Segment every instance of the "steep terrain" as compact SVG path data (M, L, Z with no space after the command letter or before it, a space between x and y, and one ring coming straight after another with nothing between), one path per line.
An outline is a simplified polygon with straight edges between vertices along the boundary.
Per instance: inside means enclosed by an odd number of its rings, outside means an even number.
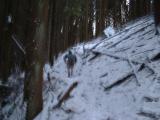
M43 110L34 120L159 120L160 118L160 48L160 36L155 36L155 30L152 16L147 16L134 21L125 25L123 29L108 38L103 39L99 38L91 42L85 43L80 44L73 47L72 50L76 55L78 59L77 63L74 70L74 75L68 79L67 75L67 71L66 66L63 60L63 57L65 53L60 55L52 69L49 65L45 65L44 72L44 106ZM16 114L15 110L11 116L10 115L10 120L19 120ZM73 89L66 94L68 90L76 82L78 86L74 86ZM62 99L62 103L58 106L57 105ZM48 74L50 77L50 82L48 79ZM64 100L64 95L67 95ZM17 111L21 111L18 108Z
M46 65L45 69L46 73L50 73L51 78L51 82L45 80L44 101L44 109L40 115L35 119L38 120L84 120L156 120L160 119L160 71L160 37L155 35L154 23L152 17L144 17L129 24L120 31L113 36L109 38L102 40L96 40L92 42L78 45L74 47L72 51L74 51L78 58L78 62L74 71L74 75L70 78L67 77L66 67L64 63L63 58L64 54L62 54L56 62L55 66L52 68ZM63 101L62 105L54 109L54 107L62 97L74 81L78 81L78 85L71 92L69 97Z

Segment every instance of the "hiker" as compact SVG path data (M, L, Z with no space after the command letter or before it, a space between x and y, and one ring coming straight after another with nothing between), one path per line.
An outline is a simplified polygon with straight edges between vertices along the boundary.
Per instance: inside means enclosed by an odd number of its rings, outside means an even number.
M156 32L155 35L159 35L160 33L159 34L160 30L159 32L160 26L160 9L159 4L160 6L160 0L154 0L154 19Z
M71 77L73 74L73 70L74 66L77 61L76 55L74 55L69 49L68 54L67 53L64 57L64 61L67 67L68 77Z

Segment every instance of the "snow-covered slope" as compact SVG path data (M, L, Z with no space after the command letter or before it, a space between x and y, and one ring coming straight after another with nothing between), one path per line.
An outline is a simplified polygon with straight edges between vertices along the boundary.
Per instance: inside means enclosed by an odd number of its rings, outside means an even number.
M71 78L68 78L66 68L63 59L64 54L61 55L57 60L53 68L47 65L45 67L46 72L44 76L46 77L47 72L49 72L51 77L51 82L46 80L44 83L44 107L43 111L39 114L35 120L152 120L150 119L159 120L160 118L160 60L158 59L160 51L160 37L155 35L154 26L152 17L144 17L140 19L126 25L123 30L117 33L113 37L109 38L99 41L90 42L85 44L81 44L74 47L74 51L78 57L78 61L75 67L74 74ZM76 81L78 82L78 86L74 88L70 94L69 98L65 100L61 106L57 108L53 108L58 102L59 100L71 85Z

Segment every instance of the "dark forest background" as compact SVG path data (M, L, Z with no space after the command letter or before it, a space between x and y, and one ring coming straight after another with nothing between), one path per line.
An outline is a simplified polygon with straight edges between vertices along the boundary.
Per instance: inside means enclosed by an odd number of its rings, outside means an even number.
M101 35L104 29L108 26L112 26L115 28L119 28L127 22L150 13L152 9L152 4L151 0L90 0L50 0L48 5L46 6L48 10L48 18L47 35L46 40L49 53L48 54L48 61L53 65L54 58L56 58L59 52L63 51L74 44L81 42L86 41ZM32 23L39 24L40 21L33 14L34 9L33 6L33 0L1 0L0 3L0 78L7 79L8 75L12 72L14 72L18 69L24 69L24 60L25 58L24 53L21 52L15 43L12 37L13 35L21 44L25 50L29 44L29 36L31 36L29 28ZM6 16L12 15L12 24L7 31Z

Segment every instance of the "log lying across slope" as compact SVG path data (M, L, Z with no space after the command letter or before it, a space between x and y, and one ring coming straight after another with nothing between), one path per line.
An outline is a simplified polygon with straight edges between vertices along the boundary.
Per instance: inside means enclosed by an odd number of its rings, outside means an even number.
M66 101L70 96L70 94L75 87L77 87L78 83L79 82L74 82L64 94L60 99L58 103L52 108L54 109L60 107L64 101Z
M137 75L137 72L145 67L149 69L150 70L152 74L153 74L157 73L155 71L149 63L152 61L144 62L141 62L135 61L125 57L110 53L106 52L105 53L103 52L96 51L92 51L94 55L95 53L99 55L97 56L96 57L96 58L101 55L105 55L115 59L118 59L122 61L127 61L125 62L129 63L129 64L131 68L133 70L120 78L116 80L112 84L105 86L105 89L106 91L111 89L116 86L121 84L126 81L126 80L132 76L135 76L136 82L136 83L139 87L140 85ZM135 71L134 65L140 65L138 69ZM152 58L150 59L152 60Z
M116 81L106 86L105 87L105 91L107 91L111 89L116 86L120 85L121 84L127 80L132 76L133 76L133 72L130 72L126 74L119 78L120 79L114 80Z
M155 120L159 120L160 118L160 114L155 113L150 111L141 110L138 114L137 112L138 115L142 116Z

